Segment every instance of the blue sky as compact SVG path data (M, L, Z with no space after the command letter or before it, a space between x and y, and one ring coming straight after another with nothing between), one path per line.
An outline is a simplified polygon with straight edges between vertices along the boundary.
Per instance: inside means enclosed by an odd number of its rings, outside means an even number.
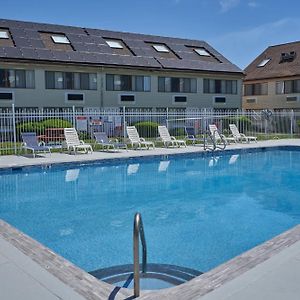
M294 0L285 1L263 0L122 0L88 0L84 1L56 0L45 1L41 0L15 0L1 2L0 18L23 20L97 28L116 30L177 37L205 40L230 60L241 68L245 67L268 46L292 41L300 40L300 1Z

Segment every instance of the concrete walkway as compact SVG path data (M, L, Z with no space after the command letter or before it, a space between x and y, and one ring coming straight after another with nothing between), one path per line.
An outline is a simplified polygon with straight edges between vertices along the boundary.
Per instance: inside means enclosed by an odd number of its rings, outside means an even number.
M98 282L89 275L75 269L72 264L64 260L63 262L53 254L32 242L31 256L25 254L28 250L28 239L25 244L19 243L17 247L15 241L23 239L22 234L15 231L13 236L8 228L4 226L0 229L0 299L7 300L39 300L70 299L74 300L91 299L130 299L132 291L122 291L114 293L115 288L104 283ZM231 280L220 284L218 288L212 289L213 284L208 282L204 287L205 291L204 296L199 297L196 291L200 284L200 279L175 288L159 291L142 293L142 299L186 299L221 300L245 300L256 299L273 300L281 299L292 300L300 299L300 286L299 282L300 274L300 241L296 241L271 257L248 270ZM136 157L148 155L165 155L203 151L203 147L194 147L190 146L186 148L174 149L159 148L154 150L132 150L113 153L96 152L91 155L71 155L59 153L32 158L21 156L0 156L0 168L7 168L45 164L76 162L84 162L103 159ZM276 140L240 145L229 145L226 149L235 149L280 146L300 146L300 140ZM73 272L67 273L63 278L56 275L51 265L52 261L57 263L56 269L71 268ZM225 264L221 272L227 273L229 267ZM186 291L186 296L179 292L181 290Z

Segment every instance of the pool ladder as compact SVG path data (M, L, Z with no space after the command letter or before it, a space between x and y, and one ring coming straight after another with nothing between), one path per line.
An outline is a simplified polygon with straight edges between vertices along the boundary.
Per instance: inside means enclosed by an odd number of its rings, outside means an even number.
M133 265L134 271L134 295L135 297L139 297L140 293L140 272L139 251L139 240L141 240L142 248L142 273L146 273L147 267L147 249L142 218L140 213L136 213L134 217L133 232L133 251L134 267Z

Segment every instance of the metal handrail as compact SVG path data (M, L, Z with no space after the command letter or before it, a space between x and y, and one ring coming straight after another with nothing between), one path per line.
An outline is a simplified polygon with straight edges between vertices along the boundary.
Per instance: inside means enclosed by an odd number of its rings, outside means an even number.
M140 273L139 252L139 238L141 239L142 249L142 273L146 273L147 263L147 250L145 237L143 225L142 218L140 213L136 213L134 218L133 233L133 247L134 269L134 296L137 297L140 295Z

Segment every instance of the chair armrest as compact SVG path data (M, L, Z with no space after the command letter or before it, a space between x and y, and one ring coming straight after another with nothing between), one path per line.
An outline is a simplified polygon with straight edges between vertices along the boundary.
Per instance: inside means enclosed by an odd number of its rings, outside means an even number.
M145 139L144 138L140 138L141 143L142 142L145 142Z
M119 141L116 137L116 139L110 139L109 142L112 143L119 143Z
M40 146L46 146L45 142L43 141L42 141L37 144Z
M82 140L78 141L81 143L79 144L83 144L82 145L86 143Z
M171 140L175 140L177 139L173 136L170 136Z
M241 137L246 138L246 135L242 133L240 133Z

